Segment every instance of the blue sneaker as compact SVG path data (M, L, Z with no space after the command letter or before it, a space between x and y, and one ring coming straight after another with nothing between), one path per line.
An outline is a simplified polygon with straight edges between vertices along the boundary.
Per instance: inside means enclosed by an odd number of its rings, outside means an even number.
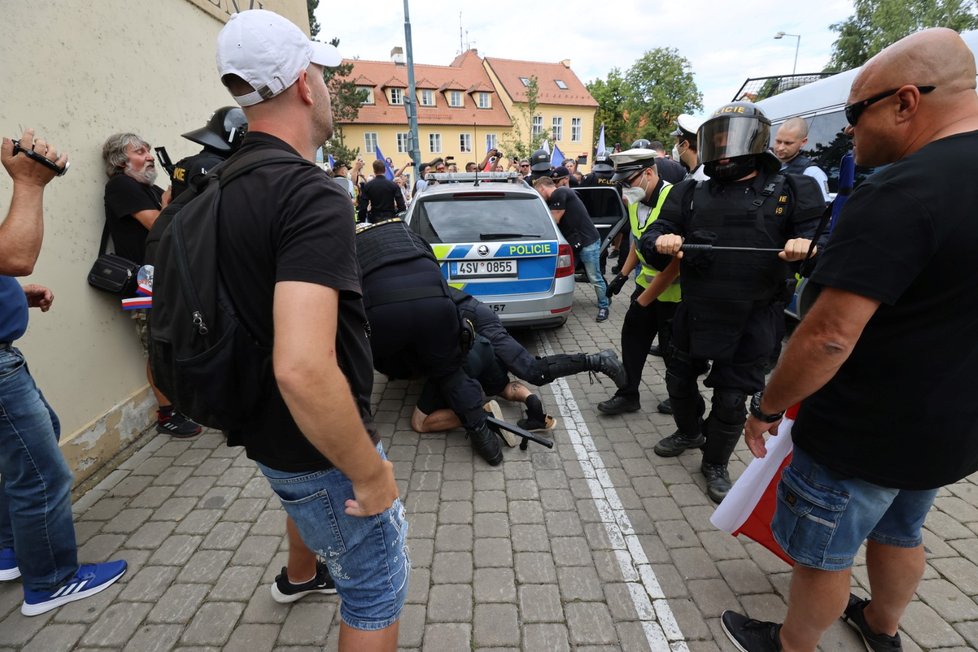
M22 614L26 616L36 616L68 603L92 596L107 588L121 577L127 571L127 564L123 559L99 564L81 565L76 574L60 587L52 591L32 591L24 588L25 599L21 609Z
M21 574L17 565L16 557L13 548L0 548L0 581L10 581L18 578Z

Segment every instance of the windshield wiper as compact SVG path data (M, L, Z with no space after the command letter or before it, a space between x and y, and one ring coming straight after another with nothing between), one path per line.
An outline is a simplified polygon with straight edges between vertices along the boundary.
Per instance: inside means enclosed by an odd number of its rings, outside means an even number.
M481 241L486 241L506 239L529 238L540 238L541 236L532 234L510 233L480 233L479 236Z

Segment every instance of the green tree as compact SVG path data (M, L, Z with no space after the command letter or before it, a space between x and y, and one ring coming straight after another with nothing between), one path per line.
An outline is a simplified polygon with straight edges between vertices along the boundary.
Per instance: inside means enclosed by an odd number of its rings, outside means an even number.
M518 105L518 118L513 121L513 127L510 134L501 138L502 150L506 156L524 159L529 157L533 152L540 148L543 142L548 136L546 130L535 138L532 133L532 118L536 113L538 105L539 87L536 76L531 76L526 91L526 102ZM529 133L524 134L524 124Z
M324 78L330 93L334 126L334 136L323 145L325 151L331 153L335 158L349 161L355 158L359 152L359 148L347 148L343 133L342 123L351 123L357 120L360 108L367 97L367 90L358 89L353 79L348 78L353 68L353 63L341 63L337 68L324 68ZM334 46L339 46L339 38L334 38L329 42ZM319 0L308 0L311 2Z
M599 105L595 115L592 142L597 142L602 124L605 128L605 144L610 151L614 143L633 140L630 136L625 117L627 101L626 84L619 68L613 68L609 73L606 80L599 79L589 82L586 86L589 92Z
M831 29L839 34L833 45L833 53L825 72L838 72L860 66L884 48L907 35L929 27L946 27L959 31L978 28L978 13L973 0L916 0L910 3L903 0L855 0L855 12L844 21L831 25Z
M690 62L674 48L657 48L646 52L627 71L624 78L624 112L627 135L668 142L670 133L675 129L675 120L679 114L702 110L702 95L695 83ZM630 138L624 137L620 142L624 143Z
M319 0L307 0L307 7L310 30L310 36L314 39L318 34L321 28L321 27L315 15L315 10L318 8Z

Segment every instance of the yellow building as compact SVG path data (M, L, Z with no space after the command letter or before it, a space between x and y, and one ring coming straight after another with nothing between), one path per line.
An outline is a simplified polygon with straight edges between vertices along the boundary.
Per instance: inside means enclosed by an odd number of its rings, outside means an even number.
M481 162L488 148L498 148L508 157L505 146L514 136L514 124L525 143L531 134L546 134L568 158L587 155L590 160L597 104L570 67L570 62L542 63L480 57L474 48L459 55L449 66L418 64L414 66L421 161L430 161L439 157L455 161L461 171L468 162ZM341 123L346 148L359 148L364 161L373 160L376 147L399 168L409 160L409 133L404 98L408 90L406 66L398 55L391 61L347 60L353 66L349 79L369 94L354 123ZM535 115L528 117L526 88L531 77L537 78L539 88Z

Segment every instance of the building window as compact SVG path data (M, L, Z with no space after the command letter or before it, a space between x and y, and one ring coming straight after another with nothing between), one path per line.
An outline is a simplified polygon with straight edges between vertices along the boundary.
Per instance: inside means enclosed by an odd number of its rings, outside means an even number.
M543 116L533 116L532 121L531 133L531 137L535 139L542 135L543 131Z
M460 91L449 91L449 107L463 107L463 93Z
M459 143L460 150L462 153L471 152L472 150L472 135L468 133L461 133L459 137L460 138Z
M365 148L364 152L370 153L374 152L377 148L378 142L378 134L375 132L365 132L364 137Z
M435 106L435 96L433 90L420 90L420 106Z
M491 133L485 135L486 152L497 147L497 138L496 134Z
M361 86L357 89L365 93L365 98L361 104L367 105L371 105L375 103L374 94L374 88L371 86Z
M410 136L409 132L398 132L396 135L397 153L410 153Z
M392 105L403 105L404 101L404 96L403 89L397 88L390 88L390 101Z
M520 81L524 87L529 87L530 83L530 79L525 77L519 77Z
M429 149L431 153L439 153L442 151L441 136L439 133L433 133L429 135Z
M571 142L580 142L582 137L582 118L572 118L571 127Z
M562 117L554 117L552 120L552 126L553 138L555 141L559 141L563 139L562 132L563 125L563 121Z
M490 99L490 94L487 92L478 92L478 107L482 109L487 109L491 108Z
M555 83L559 89L563 90L567 90L568 88L567 84L564 81L560 80L555 80Z

